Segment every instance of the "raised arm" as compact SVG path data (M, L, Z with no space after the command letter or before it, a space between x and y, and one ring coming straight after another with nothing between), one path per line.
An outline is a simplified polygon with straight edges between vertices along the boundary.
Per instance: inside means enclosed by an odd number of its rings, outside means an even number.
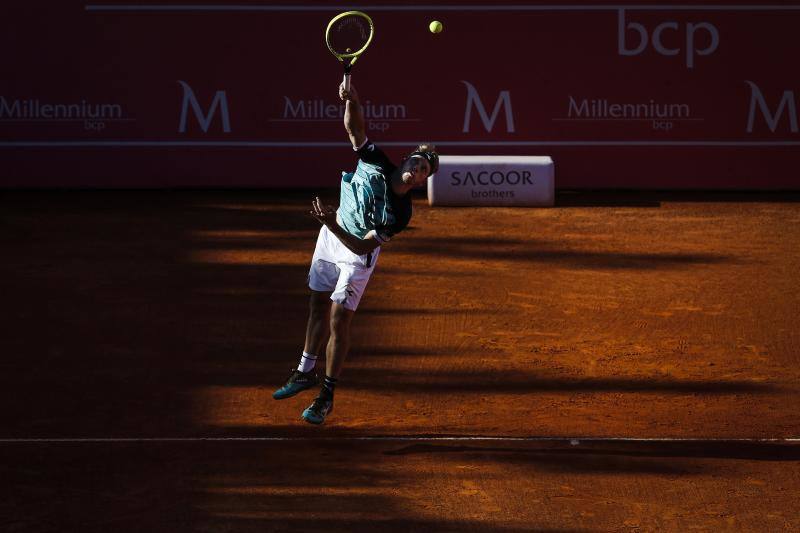
M339 95L341 100L345 101L344 126L354 148L360 148L366 139L366 132L365 123L357 92L353 84L351 82L349 91L345 91L343 82L339 87Z

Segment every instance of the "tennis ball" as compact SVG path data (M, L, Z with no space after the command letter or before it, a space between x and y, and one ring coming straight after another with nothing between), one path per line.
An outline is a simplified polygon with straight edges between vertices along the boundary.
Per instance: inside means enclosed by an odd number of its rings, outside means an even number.
M429 29L433 34L440 33L443 29L443 24L439 21L433 20L429 25Z

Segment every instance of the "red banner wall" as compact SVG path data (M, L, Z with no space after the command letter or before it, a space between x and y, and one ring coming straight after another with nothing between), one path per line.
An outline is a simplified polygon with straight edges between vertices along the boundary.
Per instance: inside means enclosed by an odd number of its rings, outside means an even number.
M795 37L800 17L800 5L611 5L598 3L494 5L457 3L419 6L375 2L354 7L367 11L376 23L376 39L354 68L353 79L368 113L369 136L396 158L420 141L434 141L444 154L549 155L556 161L556 188L653 188L798 189L800 71L796 66L800 43ZM89 4L63 1L7 8L0 25L4 56L0 93L0 187L336 187L341 171L352 168L354 158L342 126L337 90L342 68L324 45L324 28L333 14L352 7L335 2L311 4ZM426 29L431 19L442 20L445 30L436 36Z

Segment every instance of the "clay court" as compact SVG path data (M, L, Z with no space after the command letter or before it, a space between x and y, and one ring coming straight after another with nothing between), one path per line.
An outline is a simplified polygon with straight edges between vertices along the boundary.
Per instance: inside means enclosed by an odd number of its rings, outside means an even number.
M314 393L278 402L271 397L301 354L308 305L305 278L319 224L307 214L311 193L231 192L5 192L2 197L4 334L2 338L2 529L6 531L480 531L797 531L800 527L800 401L800 287L800 197L793 193L560 193L553 208L433 208L419 195L412 226L385 248L352 327L354 343L337 391L335 410L323 426L314 427L298 419ZM334 204L336 190L323 193Z

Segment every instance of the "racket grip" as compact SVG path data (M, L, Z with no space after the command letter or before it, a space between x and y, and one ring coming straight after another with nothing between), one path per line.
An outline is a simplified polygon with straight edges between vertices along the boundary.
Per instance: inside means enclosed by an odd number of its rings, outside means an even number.
M349 73L345 73L344 76L343 80L344 88L345 92L350 90L350 80L351 76Z

